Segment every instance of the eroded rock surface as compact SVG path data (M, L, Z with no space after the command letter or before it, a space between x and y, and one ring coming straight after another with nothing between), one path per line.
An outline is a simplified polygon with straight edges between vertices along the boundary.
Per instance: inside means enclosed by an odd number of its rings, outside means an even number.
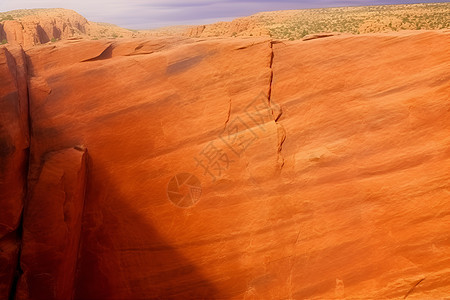
M60 40L85 38L86 39L112 38L137 36L138 33L110 24L90 22L79 14L72 10L66 9L25 9L23 10L16 10L0 14L0 17L7 15L6 20L0 19L0 42L6 42L10 44L19 44L26 48L36 45L44 44Z
M87 169L87 153L84 147L77 146L76 148L65 149L45 154L38 180L33 186L24 214L22 246L20 261L20 267L23 272L19 282L16 299L72 299L74 294L75 276L80 245L81 225L84 205Z
M19 248L17 233L19 227L24 199L26 194L26 180L28 168L29 137L28 116L27 70L23 50L19 47L0 47L0 298L7 299L10 291L14 273L16 268Z
M118 41L71 41L28 49L30 115L32 124L29 182L32 189L25 215L21 265L24 273L19 282L17 297L37 295L68 295L65 291L72 289L74 299L222 298L245 299L439 298L447 296L450 288L448 258L449 249L450 166L449 35L448 31L352 36L337 36L303 42L277 42L266 38L201 40L184 38L160 38ZM201 197L188 208L177 207L167 190L176 174L193 174L201 183L201 194L196 186L180 187L178 192ZM85 147L90 151L81 227L78 223L81 207L68 209L76 216L67 222L63 203L70 193L80 191ZM73 246L80 232L80 246L77 257ZM62 285L64 292L50 294Z

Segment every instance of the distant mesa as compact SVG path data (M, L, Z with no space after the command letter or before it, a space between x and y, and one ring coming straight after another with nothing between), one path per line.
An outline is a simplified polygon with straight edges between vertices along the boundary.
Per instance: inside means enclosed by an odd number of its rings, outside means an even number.
M121 28L111 24L91 22L73 10L63 9L33 9L17 10L0 13L0 40L12 44L19 44L27 48L34 45L43 44L65 39L83 38L88 39L96 39L126 37L132 37L140 35L137 32Z

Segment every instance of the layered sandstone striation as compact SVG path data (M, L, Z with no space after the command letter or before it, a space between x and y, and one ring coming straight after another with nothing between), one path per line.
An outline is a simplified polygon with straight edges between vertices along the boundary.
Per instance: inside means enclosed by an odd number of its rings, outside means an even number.
M17 77L9 74L24 63L6 63L12 50L2 47L0 70L2 74L2 107L12 102L2 113L4 149L26 149L31 142L28 173L24 166L27 155L2 150L3 178L22 178L2 187L2 192L14 187L14 195L1 202L1 224L8 224L0 255L12 267L17 261L17 239L22 242L18 284L13 290L17 299L215 299L354 299L443 298L450 293L449 239L446 231L450 224L450 170L449 33L442 30L354 36L343 35L297 42L278 41L267 38L196 39L179 37L107 41L69 41L27 49L26 72ZM173 204L167 190L175 175L190 173L201 181L201 196L196 204L184 209ZM11 237L19 222L26 175L29 187L21 235ZM10 124L9 118L19 124L27 120L19 108L30 111L31 135ZM14 267L0 273L1 282L13 283ZM29 96L22 96L28 87L14 78L28 81ZM30 105L18 106L23 97ZM13 169L7 161L16 161Z

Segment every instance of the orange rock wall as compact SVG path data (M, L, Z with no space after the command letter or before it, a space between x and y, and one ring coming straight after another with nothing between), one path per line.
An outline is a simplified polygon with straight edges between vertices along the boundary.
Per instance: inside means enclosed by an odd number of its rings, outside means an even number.
M24 53L20 47L0 47L0 54L0 251L0 299L7 299L11 289L17 266L19 249L19 236L21 215L27 188L26 180L28 168L29 140L28 115L27 71Z
M24 214L22 245L20 261L20 267L23 272L19 282L16 299L72 299L74 294L75 277L77 266L78 253L80 246L81 225L84 205L85 195L87 164L87 150L78 147L46 153L42 163L39 177L30 194Z
M35 16L26 16L19 20L8 20L0 23L0 41L5 40L13 44L19 44L25 47L46 43L56 39L66 39L78 35L86 34L89 29L89 23L84 17L74 12L68 11L63 15L54 15L53 17L43 18L39 15Z
M28 181L31 188L24 215L21 264L22 272L16 294L19 299L70 299L203 299L252 299L435 298L444 297L450 293L448 258L449 249L450 167L449 33L431 32L332 37L302 42L279 42L266 39L210 39L159 38L116 42L100 41L71 41L26 50L31 123L31 148ZM189 172L201 181L201 194L192 207L180 208L169 192L174 175ZM85 184L84 209L82 193Z

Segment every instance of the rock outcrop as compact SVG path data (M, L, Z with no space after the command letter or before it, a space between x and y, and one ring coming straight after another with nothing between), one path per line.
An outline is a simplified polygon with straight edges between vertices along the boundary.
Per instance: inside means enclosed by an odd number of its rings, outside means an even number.
M39 177L31 192L24 215L22 250L20 260L20 267L23 272L18 285L16 299L73 299L76 270L81 231L81 224L84 205L87 169L87 152L83 147L77 146L73 148L47 153L43 160Z
M301 40L305 41L317 39L330 37L333 36L340 35L340 33L320 33L316 34L307 35Z
M7 224L4 238L0 241L2 265L17 264L17 239L21 240L22 251L16 273L21 275L15 288L13 267L0 270L0 277L19 299L271 299L353 299L444 298L450 291L449 241L448 236L450 204L450 117L448 59L450 34L444 30L356 36L340 36L297 42L273 41L267 38L227 39L156 38L113 41L65 41L26 50L31 137L8 120L26 124L26 106L17 106L27 86L14 81L9 48L1 47L0 65L2 93L2 112L2 143L23 152L31 142L28 174L25 167L28 155L2 150L2 178L13 178L0 191L17 190L0 205L1 224ZM13 235L18 225L27 173L29 189L21 234Z
M36 45L63 40L77 38L93 39L104 38L131 37L140 35L138 33L109 24L90 22L79 14L72 10L64 9L31 9L29 10L22 10L12 11L2 14L9 14L10 18L0 22L0 41L5 41L11 44L19 44L26 48Z
M26 179L28 170L29 136L28 111L27 72L24 53L20 47L0 47L0 156L0 299L7 299L11 289L17 265L17 257L19 250L18 234L24 200L27 189Z
M207 25L193 26L187 29L185 33L186 36L199 38L202 37L225 37L248 36L253 36L257 37L266 36L270 36L270 32L260 20L255 19L251 17L246 18L239 18L234 20L230 22L220 22L212 24Z

